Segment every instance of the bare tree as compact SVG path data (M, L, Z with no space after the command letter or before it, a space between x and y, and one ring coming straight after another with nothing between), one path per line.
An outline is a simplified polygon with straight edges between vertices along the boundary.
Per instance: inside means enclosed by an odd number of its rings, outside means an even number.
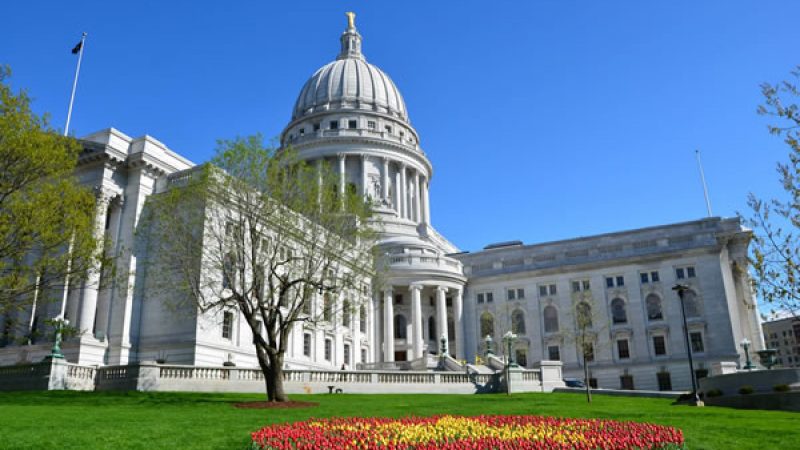
M777 170L785 195L783 199L762 200L752 193L747 200L752 214L744 222L754 230L750 259L754 274L753 283L761 297L782 311L788 312L796 317L800 311L800 235L797 230L800 226L800 113L797 102L800 92L793 81L784 81L774 85L765 83L761 87L766 102L758 108L759 114L775 118L778 123L769 126L769 132L782 138L789 147L789 163L778 163ZM800 66L791 73L794 79L800 78Z
M345 189L342 181L325 165L313 167L298 159L292 150L277 151L263 146L260 135L220 142L217 154L211 163L173 178L170 189L153 197L147 228L149 255L162 288L181 291L183 299L203 312L239 311L251 329L259 365L264 375L268 401L288 400L283 387L283 366L289 335L297 322L335 322L339 312L349 314L369 289L368 284L375 271L373 252L375 234L370 226L370 205L351 189ZM337 294L352 294L348 301L336 302ZM324 300L322 305L313 305L316 296Z

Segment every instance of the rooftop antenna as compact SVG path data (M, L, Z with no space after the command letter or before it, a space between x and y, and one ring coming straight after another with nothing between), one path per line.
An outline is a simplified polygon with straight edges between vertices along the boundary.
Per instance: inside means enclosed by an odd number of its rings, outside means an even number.
M700 157L700 151L695 149L696 158L699 171L704 194L705 201L707 209L708 217L712 217L713 216L709 197L708 190Z

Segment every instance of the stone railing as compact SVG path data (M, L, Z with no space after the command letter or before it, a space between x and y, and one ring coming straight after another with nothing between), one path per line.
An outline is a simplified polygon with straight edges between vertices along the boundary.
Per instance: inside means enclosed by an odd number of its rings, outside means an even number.
M436 268L461 273L462 269L462 263L455 259L445 256L414 254L390 254L385 257L389 267L393 269L397 269L401 270L413 267L414 269L423 268Z
M151 362L121 366L92 367L66 363L63 359L50 362L23 366L0 367L0 390L39 389L174 391L217 392L246 392L263 393L265 389L264 376L259 369L252 368L161 365ZM320 393L335 392L358 393L461 393L496 392L505 382L503 373L483 374L460 372L404 371L335 371L313 370L284 370L283 374L284 386L287 393ZM546 391L562 385L560 363L544 361L541 370L529 371L515 368L512 374L513 392Z

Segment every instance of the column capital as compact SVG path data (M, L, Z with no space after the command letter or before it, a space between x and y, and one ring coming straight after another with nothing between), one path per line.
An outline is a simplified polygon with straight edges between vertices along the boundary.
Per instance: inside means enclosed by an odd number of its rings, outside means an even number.
M366 160L368 156L366 153L359 153L359 157L360 157L362 161Z
M340 161L342 161L346 158L346 154L344 153L338 153L336 154Z
M448 288L443 286L437 286L436 288L437 292L441 292L446 294L448 290Z
M414 290L421 290L425 287L423 285L419 284L411 284L409 287L409 289Z
M93 192L98 203L103 203L107 205L117 194L109 188L102 186L93 186Z
M393 286L388 286L383 289L384 293L385 294L389 294L390 296L393 292Z

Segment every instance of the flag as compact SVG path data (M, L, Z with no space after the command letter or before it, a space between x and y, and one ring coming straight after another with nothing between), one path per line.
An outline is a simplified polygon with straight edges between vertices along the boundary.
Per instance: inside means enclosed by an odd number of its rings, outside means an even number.
M71 51L72 54L78 54L80 51L82 47L83 42L82 40L78 42Z

